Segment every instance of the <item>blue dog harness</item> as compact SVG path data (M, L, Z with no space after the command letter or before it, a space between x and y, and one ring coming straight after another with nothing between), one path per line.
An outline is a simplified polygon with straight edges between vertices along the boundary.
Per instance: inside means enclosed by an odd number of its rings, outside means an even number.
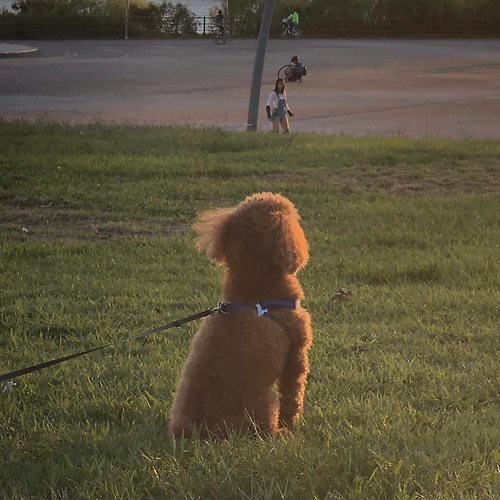
M267 299L253 306L238 304L240 303L219 302L217 309L221 314L228 314L235 311L246 309L256 309L258 317L265 317L277 321L269 314L268 307L272 306L277 307L295 309L299 307L300 301L293 299Z

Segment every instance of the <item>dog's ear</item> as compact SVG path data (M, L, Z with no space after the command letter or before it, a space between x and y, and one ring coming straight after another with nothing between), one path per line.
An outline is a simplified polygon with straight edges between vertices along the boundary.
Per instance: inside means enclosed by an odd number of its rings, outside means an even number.
M281 217L279 222L276 226L276 238L272 247L272 258L275 264L282 268L289 274L293 274L306 264L309 257L307 239L296 217Z
M204 213L200 215L198 222L193 225L193 228L198 235L196 241L198 249L206 252L209 259L221 265L225 260L228 221L235 209L216 209Z

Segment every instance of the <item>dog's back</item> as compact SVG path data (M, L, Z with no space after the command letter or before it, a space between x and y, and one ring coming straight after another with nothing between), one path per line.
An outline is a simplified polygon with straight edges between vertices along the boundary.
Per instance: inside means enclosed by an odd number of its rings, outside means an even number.
M251 307L262 300L271 298L300 300L303 294L295 273L307 260L307 243L298 222L298 215L290 202L279 196L266 193L250 197L234 209L210 212L195 229L200 233L199 245L214 261L225 264L224 300L249 307L226 314L218 314L204 320L194 339L180 379L172 406L169 423L169 433L175 437L192 435L193 429L198 429L201 438L209 435L226 436L229 431L259 431L275 434L280 424L291 428L301 410L305 379L308 370L307 351L311 342L310 321L308 313L300 307L292 309L270 307L270 315L258 316L258 311Z

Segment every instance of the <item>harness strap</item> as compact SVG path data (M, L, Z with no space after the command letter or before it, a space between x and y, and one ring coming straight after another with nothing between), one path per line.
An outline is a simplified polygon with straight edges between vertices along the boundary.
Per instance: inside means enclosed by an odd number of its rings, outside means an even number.
M269 314L268 307L277 307L294 309L299 306L300 302L299 300L291 299L267 299L252 306L236 303L220 302L217 308L220 313L227 314L244 309L256 309L258 317L265 317L277 321Z

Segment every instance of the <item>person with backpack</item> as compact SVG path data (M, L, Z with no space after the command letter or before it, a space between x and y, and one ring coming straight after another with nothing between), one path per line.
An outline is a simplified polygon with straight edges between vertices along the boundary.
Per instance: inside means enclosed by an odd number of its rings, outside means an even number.
M289 107L286 100L285 83L282 78L278 78L276 81L274 90L272 91L266 104L266 109L267 117L272 123L273 130L275 133L279 133L279 127L280 123L284 133L285 132L289 132L289 124L287 114L293 119L294 116Z
M299 60L299 56L292 56L291 61L293 63L293 67L287 79L290 82L302 82L302 77L307 74L307 69Z

